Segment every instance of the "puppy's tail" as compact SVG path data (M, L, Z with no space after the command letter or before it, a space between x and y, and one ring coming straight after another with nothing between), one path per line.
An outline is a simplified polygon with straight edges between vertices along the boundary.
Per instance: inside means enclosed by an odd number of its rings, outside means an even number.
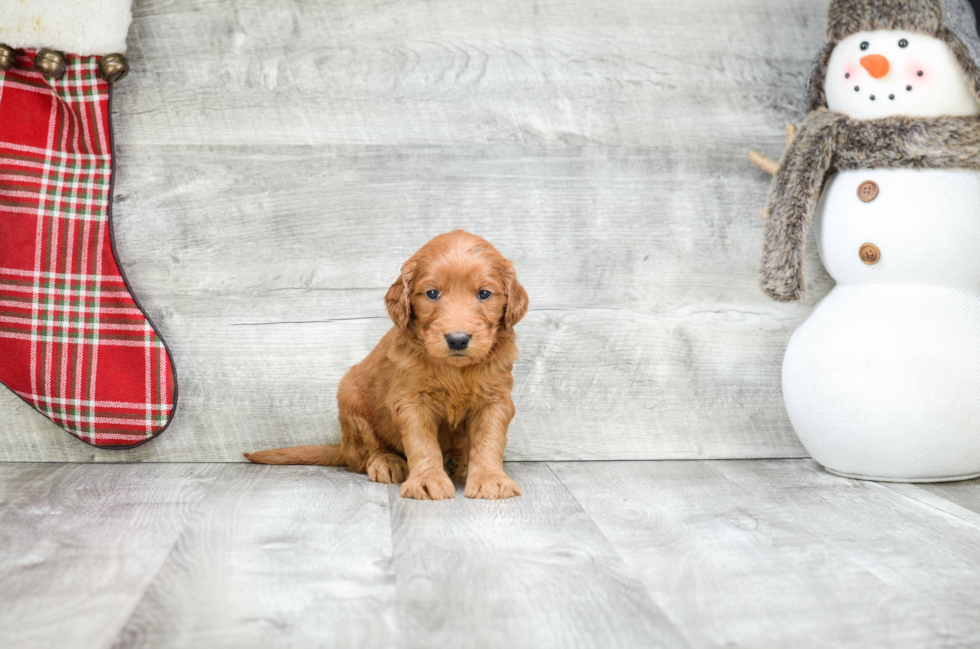
M301 446L276 449L242 454L251 462L261 464L342 466L347 464L340 444L327 446L323 445Z

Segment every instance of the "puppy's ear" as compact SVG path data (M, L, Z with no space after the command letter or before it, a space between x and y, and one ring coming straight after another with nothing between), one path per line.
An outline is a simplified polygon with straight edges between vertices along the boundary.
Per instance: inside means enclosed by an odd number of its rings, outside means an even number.
M511 329L519 322L523 319L527 312L529 301L528 294L522 285L516 280L516 273L512 263L508 261L504 275L504 281L506 293L506 309L504 319L504 324L507 329Z
M411 299L413 288L413 278L416 265L414 260L410 260L403 265L400 277L392 284L387 293L385 299L386 308L389 316L400 331L406 331L411 318Z

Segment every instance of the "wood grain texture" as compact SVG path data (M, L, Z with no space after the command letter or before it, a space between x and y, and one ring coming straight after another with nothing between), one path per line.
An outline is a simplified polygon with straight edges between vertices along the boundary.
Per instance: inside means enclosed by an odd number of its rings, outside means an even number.
M117 647L243 648L248 647L389 647L393 645L395 618L395 589L392 562L387 489L347 470L318 467L269 467L226 465L179 539L113 645Z
M477 501L464 498L461 484L453 501L429 502L400 499L396 485L390 488L395 570L397 574L400 632L404 647L516 648L615 647L687 647L673 625L653 603L593 523L545 464L511 464L505 468L520 485L525 496L503 501Z
M219 465L122 465L110 466L31 464L22 465L0 464L0 645L6 648L106 647L124 623L169 552L193 510L219 472Z
M466 500L460 488L452 502L421 502L398 499L396 490L338 468L200 464L90 466L45 464L0 465L0 645L17 649L53 647L433 647L598 648L617 647L970 648L980 645L980 618L976 615L980 584L980 515L971 509L977 481L942 486L884 485L832 477L808 460L509 464L505 466L525 492L521 498L498 502Z
M0 394L0 431L0 460L131 461L235 461L242 450L337 439L335 387L345 368L363 358L387 328L382 296L406 258L432 236L460 226L486 237L514 261L531 298L531 312L519 329L523 360L516 372L517 413L507 454L510 459L803 457L782 405L779 367L790 334L832 284L810 250L811 302L803 305L774 305L755 287L763 224L758 217L770 180L744 160L749 147L779 157L785 124L802 118L804 82L813 56L822 45L826 0L568 1L548 4L476 1L274 2L270 0L137 0L128 54L135 70L113 97L118 163L115 215L119 254L135 290L173 347L180 377L181 406L171 430L148 446L125 453L90 450L57 429L7 392Z
M749 462L548 463L657 601L695 647L976 647L980 641L980 618L976 615L980 588L976 573L980 555L980 525L876 483L847 480L825 473L812 460ZM964 491L952 484L950 491Z

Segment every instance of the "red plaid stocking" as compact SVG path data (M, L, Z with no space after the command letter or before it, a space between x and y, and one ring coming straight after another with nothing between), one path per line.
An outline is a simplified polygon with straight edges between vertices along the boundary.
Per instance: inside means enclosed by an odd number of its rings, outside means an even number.
M113 149L110 115L111 85L99 75L100 56L65 55L68 70L59 78L47 78L34 68L35 49L14 50L14 66L0 73L0 381L41 413L84 442L103 447L133 447L164 431L174 413L177 393L173 363L162 340L133 297L120 270L112 239L111 216Z

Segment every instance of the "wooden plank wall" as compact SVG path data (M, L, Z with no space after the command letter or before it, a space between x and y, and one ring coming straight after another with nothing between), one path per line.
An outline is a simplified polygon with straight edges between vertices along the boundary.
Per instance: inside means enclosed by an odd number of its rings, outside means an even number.
M507 451L510 460L793 457L805 455L788 422L781 400L779 364L790 334L832 284L811 250L811 299L804 305L773 304L755 287L768 178L745 162L749 147L780 155L785 122L802 120L806 73L824 38L826 0L520 0L137 0L128 51L135 72L118 86L113 102L118 163L115 221L119 252L133 286L174 350L180 375L180 410L171 429L151 444L127 453L91 450L45 420L7 391L0 393L0 460L151 461L232 461L244 450L337 439L335 387L345 368L361 359L388 328L382 298L404 260L433 235L459 227L483 235L514 261L531 298L531 311L519 328L523 358L516 371L516 417Z

